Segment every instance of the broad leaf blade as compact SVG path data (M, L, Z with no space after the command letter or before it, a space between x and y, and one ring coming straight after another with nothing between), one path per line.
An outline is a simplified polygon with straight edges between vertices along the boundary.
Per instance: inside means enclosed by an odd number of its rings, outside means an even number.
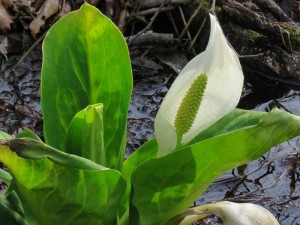
M238 130L214 137L210 138L161 158L151 159L140 165L132 174L132 189L130 215L130 224L148 225L163 224L173 217L185 211L200 194L222 173L237 166L244 164L257 158L262 155L273 146L282 142L290 139L300 134L300 118L279 110L275 110L270 113L264 114L260 114L261 120L256 125L252 122L252 126L240 127ZM250 117L259 112L248 111Z
M69 127L67 132L66 145L66 152L87 158L101 165L105 166L105 154L104 143L103 136L104 138L103 121L103 106L100 102L99 104L91 105L76 114L72 120Z
M249 114L247 110L236 109L228 114L213 125L207 129L202 132L191 141L188 145L194 144L202 140L234 131L243 128L255 125L259 122L264 112L257 112ZM130 180L131 173L141 164L145 161L156 157L158 148L157 143L155 138L150 140L144 144L136 151L124 162L122 173L124 177L128 180ZM123 200L123 204L125 209L128 204L130 192L130 183L128 183L126 193ZM121 213L124 213L124 210L121 210Z
M124 215L125 211L129 210L128 209L130 196L131 180L130 178L133 171L141 164L145 161L152 158L155 158L157 154L157 148L158 150L156 139L154 138L145 143L127 159L124 163L123 169L122 170L122 174L125 178L127 181L127 187L121 203L121 207L119 211L119 215L122 216Z
M10 187L4 191L0 191L0 218L5 218L5 224L10 225L37 225L36 221L33 219L24 202L22 202L19 195L20 193L18 187L17 187L13 178L10 173L0 168L0 179L6 183ZM33 138L40 139L31 131L26 129L16 136L22 137L26 137L25 136ZM1 132L0 139L3 140L9 140L13 138L13 137L9 135L4 132Z
M126 184L120 173L114 170L108 169L86 159L66 154L52 148L40 142L29 139L13 139L0 146L0 158L10 170L12 175L16 182L23 197L35 218L41 224L47 225L60 224L70 224L74 225L89 224L114 224L116 219L119 203L122 197Z
M231 132L258 124L262 117L262 116L267 113L263 112L255 111L255 113L251 113L250 114L248 110L236 109L222 118L210 127L205 130L198 135L190 142L185 146L183 148L190 145L194 144L206 139ZM124 163L124 167L122 171L123 175L127 178L129 178L132 172L135 168L148 159L155 158L157 153L157 143L155 138L150 140L144 144L136 151L131 155L129 157Z
M43 59L41 83L41 102L44 118L44 133L47 144L64 151L65 145L66 133L70 123L75 114L89 105L99 103L103 103L104 109L104 146L106 150L107 165L112 168L120 168L122 164L125 150L126 132L126 122L132 87L132 80L131 67L128 49L125 41L117 27L97 9L85 3L79 10L68 14L57 22L49 31L45 38L43 45Z
M147 160L153 158L155 158L157 154L157 150L158 148L157 143L155 138L153 138L145 143L137 150L132 154L130 156L124 163L124 167L123 168L122 173L125 178L129 180L132 172L134 171L136 167L137 167L142 163Z
M194 144L206 139L231 132L258 124L262 117L267 112L254 111L256 112L249 113L249 110L235 109L230 113L225 116L208 128L195 137L187 146Z

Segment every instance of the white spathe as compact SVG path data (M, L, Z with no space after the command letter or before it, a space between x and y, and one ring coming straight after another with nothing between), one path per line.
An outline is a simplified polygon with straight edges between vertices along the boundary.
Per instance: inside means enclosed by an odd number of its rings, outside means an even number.
M201 208L201 213L214 214L218 215L222 220L224 225L279 225L279 222L277 220L268 210L261 206L249 203L235 203L227 201L223 201L217 203L209 204L198 207Z
M185 66L176 79L165 97L156 116L155 123L155 133L158 144L158 156L164 156L175 150L177 142L177 138L174 124L176 115L183 98L195 79L204 72L208 77L207 86L204 94L203 99L195 119L194 123L189 132L183 135L181 144L186 144L202 131L233 110L238 104L242 91L244 77L238 57L233 49L229 46L220 26L215 16L210 14L210 18L211 30L208 44L205 51L195 57Z

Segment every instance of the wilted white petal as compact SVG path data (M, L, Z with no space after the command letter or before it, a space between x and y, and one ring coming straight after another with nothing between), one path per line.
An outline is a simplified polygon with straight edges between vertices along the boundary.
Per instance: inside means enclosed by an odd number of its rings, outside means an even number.
M203 212L209 214L215 214L219 216L222 220L224 225L279 225L279 224L275 217L266 209L260 206L254 204L248 203L236 203L225 201L216 203L204 205L197 208Z
M242 92L243 80L243 74L239 60L234 50L229 46L220 26L214 15L210 15L211 29L210 38L206 50L191 60L184 68L173 83L162 104L158 112L155 123L155 131L157 140L159 147L159 156L166 155L175 149L177 140L174 124L176 114L183 98L193 82L199 75L205 73L208 79L204 96L193 125L189 131L183 135L181 144L186 144L202 131L233 110L238 103Z

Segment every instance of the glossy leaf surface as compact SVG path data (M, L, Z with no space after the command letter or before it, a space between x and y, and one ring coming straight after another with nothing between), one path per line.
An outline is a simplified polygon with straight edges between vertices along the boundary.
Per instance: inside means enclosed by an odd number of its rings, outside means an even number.
M0 158L10 170L23 197L35 218L41 224L46 225L61 224L64 220L63 224L114 224L121 198L125 189L125 182L118 171L105 168L89 160L77 156L64 153L50 147L38 141L30 139L23 138L2 142L0 149Z
M43 43L43 59L41 85L41 102L44 118L44 132L46 143L53 147L63 150L65 149L66 134L71 121L75 114L89 105L103 103L104 135L104 146L106 153L108 166L112 168L121 167L125 148L127 115L132 87L132 81L131 66L127 46L122 35L116 26L97 9L85 3L79 10L69 13L57 22L48 32Z
M77 113L72 120L69 127L67 132L66 145L66 152L71 154L75 154L79 156L84 157L93 161L101 165L105 166L105 153L104 144L103 115L103 106L100 102L99 104L91 105Z
M252 112L245 110L240 109L236 109L231 112L218 121L216 123L199 134L190 142L185 146L188 146L209 138L220 135L235 131L236 130L255 125L260 121L265 112L261 112L257 111ZM129 178L131 174L140 164L149 159L157 157L156 156L158 148L157 143L155 138L150 140L144 144L137 150L131 155L129 157L124 163L124 167L122 171L123 175L127 178Z

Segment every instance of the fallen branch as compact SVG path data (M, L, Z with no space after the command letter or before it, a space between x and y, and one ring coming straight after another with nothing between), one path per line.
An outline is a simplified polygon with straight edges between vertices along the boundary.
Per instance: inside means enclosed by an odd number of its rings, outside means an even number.
M179 38L181 41L183 37L187 32L192 22L195 18L200 12L201 9L203 5L203 3L200 3L197 8L196 8L194 12L187 23L186 24L183 30L182 30L180 34Z
M141 9L157 7L158 6L160 6L163 1L164 0L140 0L139 4L140 4L139 6ZM195 0L168 0L164 3L167 4L185 4L193 2Z
M142 11L136 12L138 13L133 14L133 17L144 16L156 13L159 8L150 8L152 9L147 9ZM172 6L168 6L166 7L162 7L160 11L160 12L171 11L175 9L177 7Z
M158 33L154 33L149 31L150 32L142 33L144 34L130 36L125 38L128 44L129 43L132 45L147 45L152 44L150 45L161 44L169 44L173 43L175 39L174 38L173 34Z
M162 0L161 4L157 11L155 13L151 18L150 21L145 28L142 28L144 29L140 31L135 35L131 37L134 37L128 40L128 44L130 45L134 40L135 39L141 35L142 34L149 30L149 29L152 25L155 20L159 14L161 10L164 6L166 4L167 0Z

